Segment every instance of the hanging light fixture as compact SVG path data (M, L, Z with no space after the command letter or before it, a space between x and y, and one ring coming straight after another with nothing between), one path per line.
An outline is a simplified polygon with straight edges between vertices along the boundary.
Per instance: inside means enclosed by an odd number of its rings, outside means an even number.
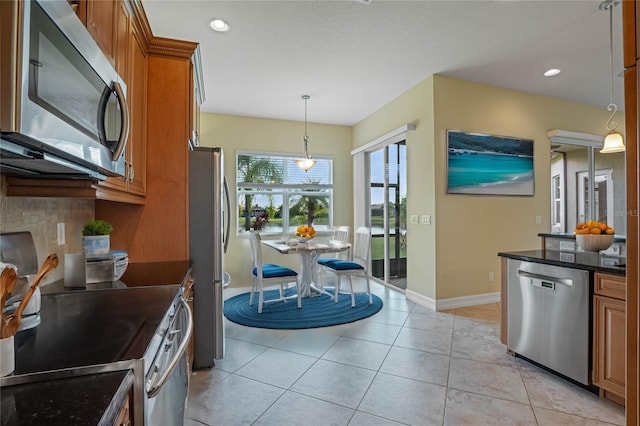
M610 65L610 102L606 109L612 113L606 124L606 127L609 132L605 138L603 148L599 151L602 153L615 153L625 151L625 147L622 135L615 130L617 125L616 121L614 121L614 117L617 111L617 106L613 101L613 80L614 76L613 71L613 8L618 5L620 0L606 0L599 5L599 9L605 11L609 11L609 17Z
M307 172L315 165L316 161L311 158L308 153L308 144L309 138L307 132L307 102L311 97L308 95L303 95L302 98L305 103L305 120L304 118L305 127L303 140L304 144L304 158L295 160L295 162L301 170Z

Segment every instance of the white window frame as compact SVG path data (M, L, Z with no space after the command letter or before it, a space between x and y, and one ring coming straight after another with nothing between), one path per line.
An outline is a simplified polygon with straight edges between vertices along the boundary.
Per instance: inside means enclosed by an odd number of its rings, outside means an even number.
M277 196L281 196L283 201L283 205L288 204L287 200L294 196L317 195L317 190L327 190L329 199L328 214L329 223L327 225L327 230L331 230L333 225L334 190L333 180L333 156L327 155L314 155L313 158L317 160L326 160L330 162L329 167L329 175L330 183L326 184L279 183L270 184L264 183L246 183L237 181L238 171L238 160L239 156L254 156L269 157L292 160L286 163L285 170L292 166L297 173L297 167L293 161L300 158L299 154L263 151L236 151L235 165L236 173L236 183L235 208L236 216L239 209L239 201L241 196L245 194L263 194L262 189L269 189L271 194ZM283 209L282 214L283 226L281 231L261 231L261 235L279 235L289 233L291 227L289 215L289 209ZM246 235L247 233L240 218L236 218L236 236ZM246 187L256 191L246 191Z

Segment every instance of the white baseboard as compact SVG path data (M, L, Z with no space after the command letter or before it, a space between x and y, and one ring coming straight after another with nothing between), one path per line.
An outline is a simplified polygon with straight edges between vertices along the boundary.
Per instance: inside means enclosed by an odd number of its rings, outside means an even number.
M428 309L435 311L436 309L436 301L433 299L420 294L408 289L405 292L405 297L409 300Z
M406 290L405 294L407 299L416 303L430 310L439 311L478 305L500 302L500 292L490 293L436 300L414 292L410 290Z

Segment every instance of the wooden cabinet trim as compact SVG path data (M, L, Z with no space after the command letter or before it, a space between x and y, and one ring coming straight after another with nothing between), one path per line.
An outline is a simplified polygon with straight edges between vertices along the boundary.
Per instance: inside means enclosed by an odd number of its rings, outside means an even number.
M149 54L171 58L191 60L193 54L198 45L198 43L187 41L170 39L153 36L149 42Z
M636 22L638 19L638 13L640 13L640 8L637 7L636 1L632 0L624 0L622 4L623 22L623 60L625 68L632 66L634 66L638 57L638 47L636 29Z
M609 274L595 273L594 293L598 295L606 296L622 300L626 300L626 278L623 276L611 275Z

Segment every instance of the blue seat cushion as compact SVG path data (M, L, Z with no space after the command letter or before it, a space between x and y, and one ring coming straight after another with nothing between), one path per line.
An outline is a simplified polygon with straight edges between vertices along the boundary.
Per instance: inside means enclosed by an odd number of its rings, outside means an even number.
M263 278L289 277L294 277L298 275L297 272L289 268L274 264L263 264L262 267ZM253 267L252 274L257 277L257 268Z
M334 261L327 262L324 266L328 267L335 270L364 270L364 267L356 262L344 260L335 259Z
M340 259L334 258L319 258L317 261L318 264L322 265L326 265L327 263L339 260Z

